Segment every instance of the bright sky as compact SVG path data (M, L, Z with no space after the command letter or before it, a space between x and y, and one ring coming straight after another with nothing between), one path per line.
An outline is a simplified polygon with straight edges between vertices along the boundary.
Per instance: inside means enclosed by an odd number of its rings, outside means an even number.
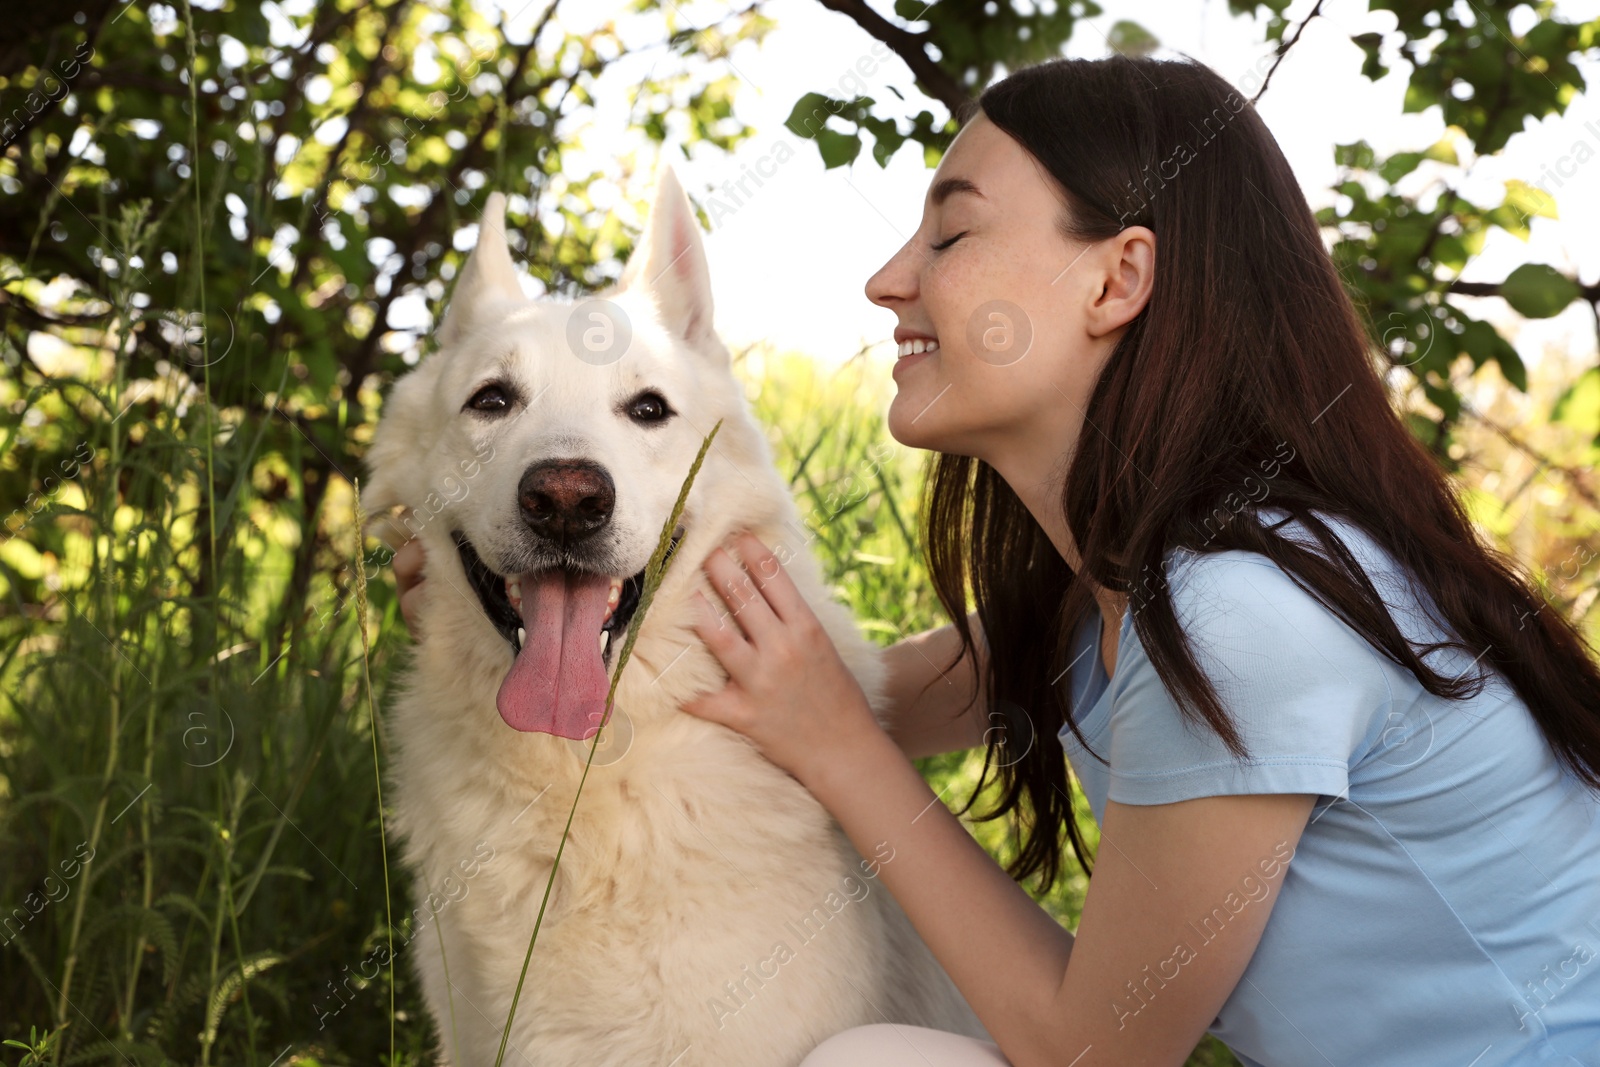
M917 100L906 66L890 55L865 85L842 81L876 42L846 17L826 10L815 0L773 0L763 8L779 25L763 45L741 44L730 58L741 78L734 113L757 130L732 156L702 146L690 161L674 145L666 153L689 192L711 211L711 195L733 207L707 236L719 331L734 348L762 340L831 361L846 359L867 342L887 369L894 315L867 302L862 285L915 228L930 175L914 147L903 149L884 170L865 147L854 164L826 171L814 146L781 127L795 101L807 90L847 97L860 93L898 107L890 86ZM1373 84L1361 76L1362 53L1350 36L1394 27L1392 14L1366 12L1364 0L1328 0L1284 62L1258 106L1316 208L1332 202L1333 145L1364 138L1381 154L1426 147L1445 133L1438 108L1407 116L1400 111L1409 66L1394 56L1389 77ZM1540 123L1515 136L1500 157L1477 162L1460 191L1484 207L1498 203L1508 177L1539 183L1557 198L1560 219L1534 219L1528 245L1496 229L1466 279L1498 280L1522 262L1543 261L1590 284L1600 277L1600 164L1590 158L1574 174L1571 157L1579 141L1600 158L1600 87L1574 100L1565 117ZM1080 24L1066 52L1092 58L1108 52L1103 33L1119 18L1131 16L1161 39L1163 56L1178 50L1210 65L1249 96L1271 59L1262 24L1231 16L1223 0L1148 0L1142 4L1109 3L1105 14ZM589 153L578 162L619 173L616 160L636 150L638 142L624 138L628 91L664 54L657 48L622 59L601 83L597 127L584 136ZM1594 354L1596 329L1581 301L1554 319L1524 322L1497 298L1468 301L1471 312L1515 333L1517 348L1532 363L1545 343L1566 344L1576 354ZM562 4L568 26L616 19L628 39L644 47L659 38L659 22L627 16L625 3L596 0L583 8ZM743 4L706 0L679 5L663 0L688 25L703 27ZM719 187L751 170L772 172L754 195L735 204ZM502 0L513 15L508 36L522 40L544 3ZM1571 21L1600 17L1600 0L1568 0L1557 7ZM1401 189L1437 188L1442 169L1426 162ZM645 158L630 193L645 196L651 161ZM1287 14L1296 25L1316 0L1293 0ZM1600 62L1581 68L1591 85L1600 84ZM1530 8L1516 10L1532 24Z

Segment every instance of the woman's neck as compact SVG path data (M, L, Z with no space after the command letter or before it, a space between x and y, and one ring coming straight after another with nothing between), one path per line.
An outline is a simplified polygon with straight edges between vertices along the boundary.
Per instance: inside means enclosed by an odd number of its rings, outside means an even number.
M991 460L986 460L1008 484L1031 513L1067 565L1088 584L1104 621L1101 645L1102 657L1108 675L1113 673L1121 624L1128 602L1128 595L1103 588L1083 573L1081 559L1061 506L1065 464L1055 473L1009 469Z

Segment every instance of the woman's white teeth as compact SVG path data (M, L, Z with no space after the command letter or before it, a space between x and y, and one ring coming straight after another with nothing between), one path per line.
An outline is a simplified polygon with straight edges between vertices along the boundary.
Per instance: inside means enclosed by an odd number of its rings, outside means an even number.
M898 356L902 357L910 355L937 351L940 343L936 340L918 338L900 342L898 346Z
M602 630L600 634L599 645L600 655L604 657L608 647L610 636L610 631Z

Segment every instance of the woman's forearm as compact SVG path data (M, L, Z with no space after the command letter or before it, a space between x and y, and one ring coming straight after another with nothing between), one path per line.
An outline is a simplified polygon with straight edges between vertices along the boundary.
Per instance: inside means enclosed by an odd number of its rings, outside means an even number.
M1066 970L1074 939L995 863L916 771L902 750L882 731L872 730L836 758L807 771L801 782L831 811L862 856L881 856L877 877L890 892L1012 1064L1018 1067L1047 1061L1051 1012Z
M887 690L890 708L887 731L907 756L913 758L976 747L985 740L981 702L975 700L979 670L970 657L964 656L952 666L961 650L960 638L952 624L902 639L883 653L889 672ZM982 656L982 635L974 612L968 619Z

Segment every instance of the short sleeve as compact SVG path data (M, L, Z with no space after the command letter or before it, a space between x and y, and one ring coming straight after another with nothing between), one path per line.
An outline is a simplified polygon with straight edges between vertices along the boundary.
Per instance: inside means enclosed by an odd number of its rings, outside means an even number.
M1393 697L1387 676L1371 646L1270 560L1255 553L1230 552L1191 557L1173 571L1172 598L1178 621L1188 635L1198 666L1210 680L1248 748L1247 760L1237 759L1209 727L1188 721L1181 713L1129 625L1112 680L1108 798L1127 804L1160 804L1205 796L1268 793L1309 793L1347 797L1350 768L1385 720Z

